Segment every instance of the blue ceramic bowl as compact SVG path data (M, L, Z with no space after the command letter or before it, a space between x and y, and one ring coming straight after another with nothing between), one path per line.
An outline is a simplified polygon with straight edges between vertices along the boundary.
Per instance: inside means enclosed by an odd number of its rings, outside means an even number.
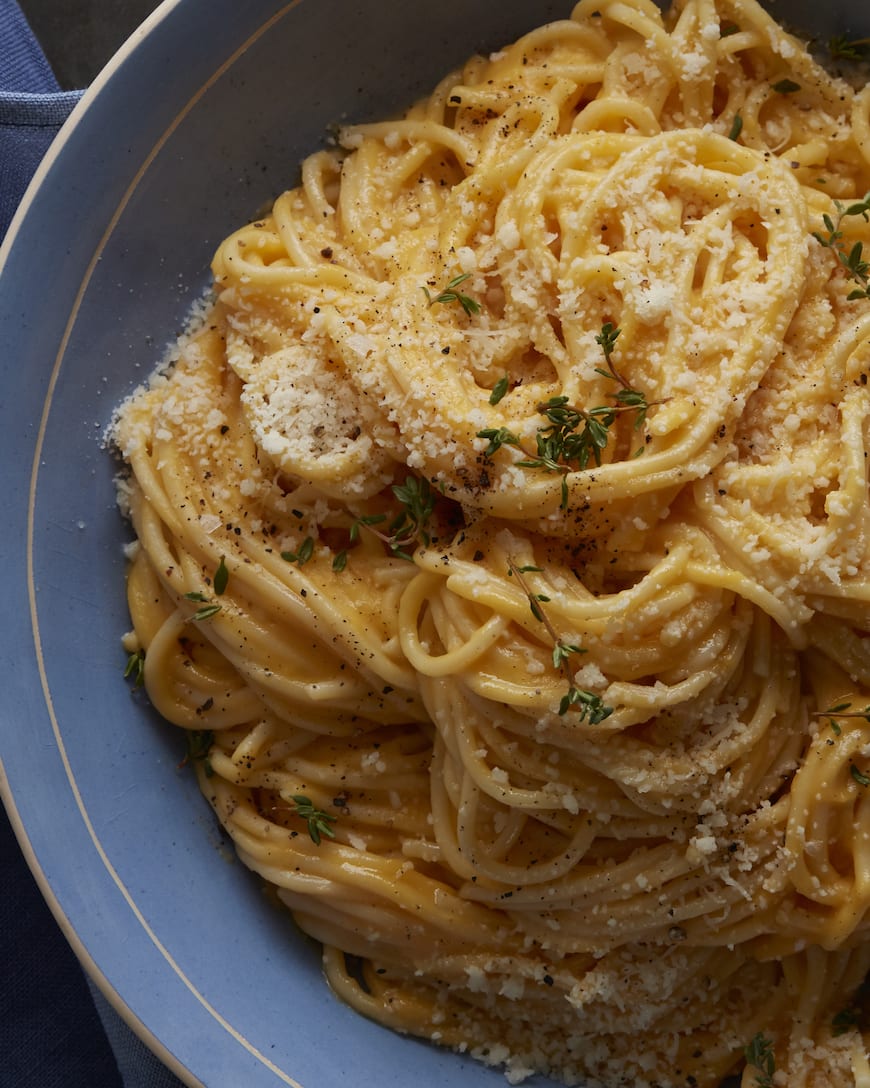
M426 4L339 0L167 0L101 74L51 149L0 252L0 329L2 333L0 435L7 520L0 541L4 609L0 642L4 695L0 716L0 786L29 861L77 953L113 1004L186 1083L214 1088L400 1088L412 1077L418 1088L461 1082L464 1088L504 1085L501 1073L370 1024L334 1000L321 978L318 954L263 897L257 881L232 859L190 774L179 771L180 741L123 682L120 638L127 628L122 548L127 530L115 509L114 463L100 442L115 405L152 370L209 280L209 262L217 242L293 179L298 160L319 144L329 123L391 115L431 88L442 74L476 49L491 49L573 6L563 0L447 0ZM807 0L781 0L776 15L820 33L870 34L870 11L853 1L821 9Z

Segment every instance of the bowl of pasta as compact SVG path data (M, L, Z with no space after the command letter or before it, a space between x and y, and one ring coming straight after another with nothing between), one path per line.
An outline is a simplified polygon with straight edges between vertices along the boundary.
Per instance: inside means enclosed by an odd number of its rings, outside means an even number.
M0 725L3 796L27 855L77 952L109 999L186 1084L225 1088L406 1086L409 1067L420 1084L849 1086L869 1083L867 981L870 966L870 513L867 460L870 443L870 15L855 5L764 7L751 0L594 0L413 6L180 0L164 4L94 83L47 157L1 252L0 320L12 339L4 366L4 440L13 498L4 548L4 588L34 647L21 660L21 626L3 625L10 675Z

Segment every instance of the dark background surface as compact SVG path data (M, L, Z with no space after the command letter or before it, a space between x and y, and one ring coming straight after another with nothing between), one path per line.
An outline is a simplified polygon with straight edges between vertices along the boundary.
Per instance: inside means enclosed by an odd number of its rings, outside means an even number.
M19 4L64 90L84 89L131 33L158 5L158 0L19 0Z

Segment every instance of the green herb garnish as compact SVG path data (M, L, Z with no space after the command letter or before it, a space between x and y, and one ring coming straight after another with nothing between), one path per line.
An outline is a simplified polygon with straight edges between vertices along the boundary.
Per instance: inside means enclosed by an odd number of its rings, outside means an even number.
M411 546L420 543L427 547L430 541L428 527L434 510L437 497L428 479L409 474L403 484L393 485L391 491L402 507L392 520L388 522L388 515L383 513L362 516L354 520L349 529L349 545L357 542L363 529L367 529L384 542L397 557L412 561ZM342 549L333 557L332 570L340 572L347 568L348 550ZM384 524L384 529L375 528Z
M549 602L550 598L546 594L534 593L523 575L527 573L541 572L541 568L533 565L520 566L509 560L508 576L516 578L527 598L533 617L543 624L554 644L552 659L554 667L562 672L569 687L560 702L558 713L563 717L572 706L579 712L581 722L588 718L591 724L598 724L613 713L613 708L604 704L602 699L594 693L575 686L569 658L588 652L583 647L565 641L559 636L541 604Z
M127 660L123 675L125 679L133 679L135 688L143 687L144 683L144 674L145 652L142 648L130 654Z
M306 795L293 795L291 799L294 803L296 814L306 821L309 835L315 845L319 845L323 834L330 838L336 837L330 824L335 822L336 817L314 806L311 800Z
M566 643L561 641L557 641L554 647L552 658L554 667L561 669L570 656L586 653L585 649L575 644Z
M831 728L838 737L842 731L841 725L837 719L846 718L862 719L870 725L870 704L862 710L853 711L851 702L842 702L820 712L814 712L814 717L827 718Z
M501 401L508 391L509 387L509 378L506 373L495 385L492 390L489 399L490 405L496 405Z
M428 525L435 506L436 497L428 479L409 474L402 485L392 485L392 492L403 508L388 526L389 532L386 540L394 554L405 559L412 559L407 549L413 544L421 543L426 547L429 543Z
M832 59L839 59L860 60L870 43L870 38L850 39L843 35L838 35L831 38L828 42L828 50Z
M729 139L736 142L741 134L743 126L743 119L739 112L734 116L729 133Z
M828 233L813 232L813 235L820 244L834 252L850 278L860 285L847 296L849 300L870 298L870 263L864 260L863 245L859 240L849 247L844 244L843 219L854 216L861 216L866 222L870 222L870 191L859 201L849 204L834 200L837 216L835 221L827 212L823 216L823 223Z
M614 326L610 321L602 325L601 332L595 338L596 342L601 346L609 366L612 354L614 350L616 342L621 332L619 328Z
M314 540L310 536L305 538L297 551L281 551L281 558L288 562L297 564L300 567L306 563L312 558L314 550Z
M436 303L447 304L454 302L459 302L465 312L469 316L477 314L481 311L481 305L473 298L457 290L460 285L470 278L471 273L464 273L455 277L448 282L445 288L436 295L432 295L426 285L422 289L430 307Z
M612 714L613 708L604 704L601 697L587 690L579 689L572 683L560 703L559 714L564 716L571 707L575 707L579 710L581 722L587 718L591 724L598 724Z
M488 439L489 444L483 452L483 456L488 459L493 457L496 452L504 445L510 445L521 447L521 443L519 437L514 433L504 426L500 428L488 428L477 432L477 437Z
M195 612L192 618L196 621L201 621L209 618L221 611L222 605L212 602L210 598L201 592L197 591L193 591L184 594L185 599L195 602L201 603L203 606Z
M201 621L212 617L221 611L221 605L216 603L212 603L201 608L194 614L193 619L197 621Z
M202 761L204 773L208 777L212 777L214 773L210 758L210 754L214 743L214 732L210 730L191 730L186 733L187 753L179 765L181 768L191 761Z
M218 596L223 595L227 588L229 577L229 572L222 555L219 564L214 576L213 585L215 592Z
M831 1024L833 1037L838 1037L859 1026L860 1020L860 1011L851 1005L839 1011L833 1018Z
M760 1088L773 1088L773 1078L776 1068L772 1041L759 1032L755 1034L750 1042L744 1049L744 1053L747 1064L755 1069L755 1084Z
M831 1023L832 1034L836 1037L842 1035L851 1030L865 1031L868 1023L868 1000L870 1000L870 977L867 977L852 995L848 1004L833 1016Z
M517 462L517 466L560 474L562 478L561 506L566 509L568 501L567 473L573 469L584 470L591 460L600 466L602 450L607 446L611 427L620 413L630 411L635 413L634 430L643 427L649 406L644 393L631 387L614 365L612 355L620 330L608 321L595 338L604 352L606 368L596 368L596 372L620 385L613 397L616 403L585 409L572 406L567 396L556 396L537 406L539 411L548 423L536 432L536 449L534 453L524 448L518 436L506 427L482 429L476 436L488 440L489 444L482 455L490 459L503 445L517 446L526 456Z
M771 85L773 90L780 94L786 95L795 93L801 89L801 85L788 78L784 78Z
M854 781L859 785L865 788L870 785L870 777L862 772L854 763L850 763L850 773Z

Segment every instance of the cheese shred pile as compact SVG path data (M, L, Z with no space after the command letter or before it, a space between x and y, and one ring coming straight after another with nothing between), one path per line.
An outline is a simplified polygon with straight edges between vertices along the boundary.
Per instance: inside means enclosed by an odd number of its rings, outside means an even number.
M270 214L227 237L214 258L214 300L162 369L120 408L112 436L130 470L119 486L136 534L127 584L134 629L127 640L155 708L187 732L201 785L243 862L274 887L302 929L322 943L328 983L366 1016L502 1067L513 1084L536 1071L568 1085L713 1088L732 1075L745 1086L870 1086L866 976L870 967L870 296L870 85L829 72L752 0L680 0L665 16L651 0L581 0L570 18L540 27L489 57L475 56L400 119L351 127L303 163L300 184L277 197Z

